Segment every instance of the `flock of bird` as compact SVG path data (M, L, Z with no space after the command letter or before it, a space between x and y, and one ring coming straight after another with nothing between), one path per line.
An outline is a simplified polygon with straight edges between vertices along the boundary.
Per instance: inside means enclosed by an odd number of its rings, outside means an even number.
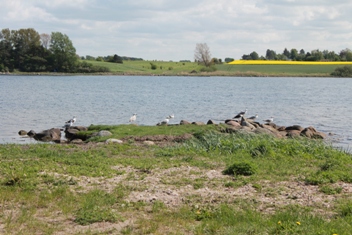
M245 114L247 113L247 109L244 109L246 110L240 112L232 118L235 119L244 118ZM275 118L271 117L268 119L262 120L266 123L272 123L274 119ZM247 119L252 120L254 120L258 118L258 114L255 115L247 118Z
M166 125L169 123L170 119L172 119L175 117L174 114L170 114L172 115L169 115L162 121L157 124L158 125ZM65 122L64 128L66 128L66 129L72 126L76 121L76 117L74 115L73 118ZM247 109L244 109L246 110L240 112L232 118L235 119L244 118L245 114L247 113ZM137 114L135 113L130 117L129 122L132 123L136 122L137 116ZM274 119L272 116L271 118L264 120L262 120L266 123L272 123ZM247 119L254 120L258 118L258 114L255 115L247 118Z
M169 115L162 121L157 124L158 125L165 125L169 123L170 119L173 119L174 118L174 114L170 114L172 115ZM137 117L137 114L135 113L130 117L129 122L131 122L132 123L136 121Z

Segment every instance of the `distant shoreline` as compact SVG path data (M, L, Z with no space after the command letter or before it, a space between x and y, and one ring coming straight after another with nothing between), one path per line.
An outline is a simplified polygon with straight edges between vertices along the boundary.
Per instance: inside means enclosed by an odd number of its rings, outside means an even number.
M26 73L20 72L22 73L0 73L0 76L145 76L176 77L188 77L186 76L193 77L331 77L335 77L325 73L314 74L306 73L307 74L302 73L298 74L287 74L289 73L281 74L270 74L253 72L249 71L249 72L230 73L216 72L209 72L189 73L185 72L178 74L162 74L140 73L116 73L112 72L106 73L65 73L43 72L38 73L36 72Z

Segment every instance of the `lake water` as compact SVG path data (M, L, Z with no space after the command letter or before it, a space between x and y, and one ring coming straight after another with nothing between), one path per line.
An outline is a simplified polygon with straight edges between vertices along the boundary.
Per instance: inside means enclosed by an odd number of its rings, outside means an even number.
M259 122L273 116L277 125L290 125L297 124L304 127L313 126L318 130L327 134L331 133L335 145L348 149L352 142L352 127L350 118L352 117L352 79L338 78L296 78L262 77L258 78L246 77L176 77L142 76L16 76L0 75L0 143L21 143L34 141L27 138L19 137L17 133L22 129L28 131L32 129L37 132L54 127L62 127L65 121L76 115L77 120L76 125L88 126L92 124L127 124L130 117L133 113L137 113L137 125L154 125L163 120L168 114L175 114L175 118L169 123L178 123L182 120L206 122L210 119L220 122L232 117L244 109L248 109L247 115L259 115Z

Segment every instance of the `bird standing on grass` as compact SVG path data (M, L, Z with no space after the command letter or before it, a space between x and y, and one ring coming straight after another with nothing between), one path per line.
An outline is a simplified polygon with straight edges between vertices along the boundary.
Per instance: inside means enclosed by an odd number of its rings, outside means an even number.
M131 122L132 123L136 121L137 115L138 114L134 114L130 117L129 122Z
M168 117L162 121L157 123L156 125L159 126L164 125L168 125L169 121L169 118Z

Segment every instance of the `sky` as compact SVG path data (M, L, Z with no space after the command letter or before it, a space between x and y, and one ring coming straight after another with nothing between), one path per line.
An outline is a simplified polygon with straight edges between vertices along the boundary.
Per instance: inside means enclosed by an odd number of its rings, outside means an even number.
M45 33L60 32L67 35L72 41L78 55L104 56L113 55L136 57L151 60L177 61L182 60L194 60L194 52L197 43L207 43L212 57L224 59L228 57L240 60L243 54L249 54L254 51L261 55L265 56L267 49L273 50L277 53L282 53L284 49L303 49L307 52L318 49L338 52L347 48L352 49L352 1L340 0L200 0L54 0L0 0L0 29L8 28L14 30L26 28L33 28L39 33Z

